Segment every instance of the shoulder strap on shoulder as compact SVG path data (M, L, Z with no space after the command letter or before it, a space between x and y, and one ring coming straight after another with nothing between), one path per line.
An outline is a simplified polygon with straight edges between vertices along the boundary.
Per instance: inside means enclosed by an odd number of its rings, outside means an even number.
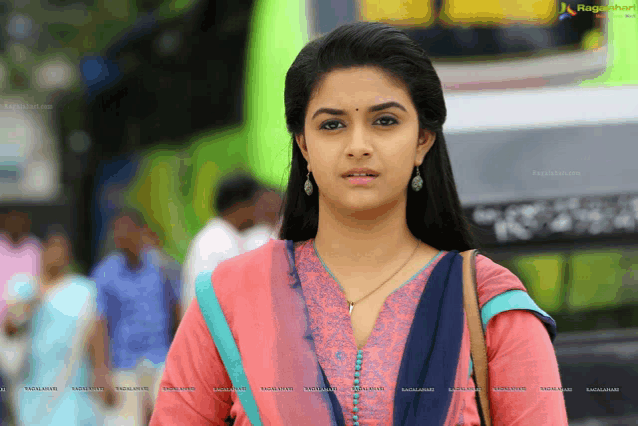
M461 253L463 260L463 294L464 306L468 321L468 326L470 333L471 356L473 361L476 385L480 388L479 395L479 403L483 421L486 426L491 426L491 414L488 395L488 365L486 344L482 324L477 293L475 260L478 250L469 250Z

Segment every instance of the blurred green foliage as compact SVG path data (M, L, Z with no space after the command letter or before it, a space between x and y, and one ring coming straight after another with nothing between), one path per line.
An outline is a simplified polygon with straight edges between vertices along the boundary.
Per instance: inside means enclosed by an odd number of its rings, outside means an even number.
M49 23L48 26L48 31L56 40L65 45L69 44L73 39L77 37L79 33L79 29L73 25L64 23Z
M48 2L27 2L20 8L20 12L30 17L36 27L40 26L47 35L40 37L46 40L48 36L52 42L34 46L29 44L17 43L0 55L0 59L8 64L17 82L8 89L17 91L32 87L28 82L32 69L52 55L65 54L72 63L77 63L84 54L102 52L112 43L120 38L128 29L132 28L143 11L138 10L136 2L128 0L99 0L90 5L74 4L59 5L55 8ZM201 0L165 0L155 13L158 21L172 19L180 16Z

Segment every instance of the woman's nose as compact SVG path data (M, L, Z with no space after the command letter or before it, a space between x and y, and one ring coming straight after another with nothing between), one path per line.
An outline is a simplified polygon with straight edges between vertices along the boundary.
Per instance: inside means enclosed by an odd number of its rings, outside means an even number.
M349 156L360 157L367 156L371 155L373 151L372 146L370 142L369 136L362 131L357 131L355 130L349 138L347 144L346 150Z

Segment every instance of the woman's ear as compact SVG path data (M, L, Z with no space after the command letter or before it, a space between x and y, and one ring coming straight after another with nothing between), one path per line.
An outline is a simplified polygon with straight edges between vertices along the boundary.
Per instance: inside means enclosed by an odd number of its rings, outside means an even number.
M417 147L417 153L415 161L415 166L420 166L423 162L425 157L429 151L432 147L436 139L436 133L432 131L425 129L420 129L419 133L419 137Z
M309 158L306 141L303 133L295 135L295 139L297 144L298 145L303 156L307 163L309 164Z

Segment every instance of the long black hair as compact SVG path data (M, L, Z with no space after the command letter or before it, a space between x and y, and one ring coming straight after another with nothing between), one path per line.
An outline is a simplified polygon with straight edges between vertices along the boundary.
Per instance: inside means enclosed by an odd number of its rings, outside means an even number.
M377 22L355 22L340 26L328 34L308 43L300 52L286 74L284 95L287 129L291 133L293 146L290 174L285 202L283 206L283 219L279 239L301 241L316 237L318 226L318 191L314 191L311 196L307 196L303 189L307 174L307 162L295 140L295 135L304 134L304 121L311 96L329 72L336 69L364 66L374 66L385 71L402 82L408 90L418 114L419 128L436 132L436 140L419 168L425 184L419 193L408 189L406 220L408 227L415 237L435 248L445 250L465 250L477 247L462 210L442 129L447 114L440 80L424 50L402 31L389 25ZM316 186L312 174L311 181Z

